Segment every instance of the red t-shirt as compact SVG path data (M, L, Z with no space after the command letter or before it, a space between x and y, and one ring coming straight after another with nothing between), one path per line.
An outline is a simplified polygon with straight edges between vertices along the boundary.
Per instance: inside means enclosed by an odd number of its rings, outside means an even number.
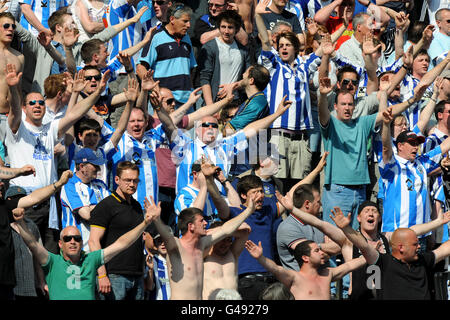
M169 145L165 144L162 144L156 149L155 154L157 166L158 178L158 185L161 187L175 188L176 184L176 167L171 157L171 151ZM177 126L177 127L181 129L185 129L188 125L189 119L187 115L185 115ZM157 127L161 122L158 118L153 118L152 125L153 128Z
M330 17L326 24L326 27L329 33L331 34L341 27L343 23L343 19L338 17L332 16L330 16ZM351 21L349 25L347 28L341 36L337 41L336 46L336 50L340 49L339 48L342 44L343 43L349 39L350 39L354 32L353 29Z

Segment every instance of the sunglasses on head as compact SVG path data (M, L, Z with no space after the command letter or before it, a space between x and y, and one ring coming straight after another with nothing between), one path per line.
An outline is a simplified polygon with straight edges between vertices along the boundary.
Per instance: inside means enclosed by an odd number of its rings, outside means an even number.
M352 86L356 86L358 85L358 81L357 80L343 79L342 81L342 85L346 86L347 85L351 82L354 85Z
M218 124L216 123L205 122L204 124L203 122L201 126L204 128L209 128L211 125L211 127L216 129L218 128Z
M66 242L66 243L71 241L72 239L76 241L76 242L80 242L82 241L82 237L79 235L65 235L67 236L63 236L63 241Z
M16 28L16 24L5 23L4 25L3 23L3 28L5 29L9 29L11 26L14 31Z
M95 76L85 76L85 80L91 81L93 79L97 81L100 81L102 77L101 75L97 75Z
M42 106L46 105L45 104L45 101L43 100L31 100L27 103L32 106L36 104L37 103Z

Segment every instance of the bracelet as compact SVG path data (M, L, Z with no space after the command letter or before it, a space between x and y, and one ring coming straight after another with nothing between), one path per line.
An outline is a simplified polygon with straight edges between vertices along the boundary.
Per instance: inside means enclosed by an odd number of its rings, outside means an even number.
M411 98L407 100L407 103L411 105L412 104L414 103L414 99L411 103L410 100Z
M55 182L53 183L54 191L57 191L57 186L56 188Z
M437 99L435 99L431 97L430 100L435 101L433 102L437 103Z
M403 63L401 67L401 68L405 68L408 72L409 68L407 67L406 67Z
M103 274L103 275L98 276L98 279L101 279L107 277L107 274Z

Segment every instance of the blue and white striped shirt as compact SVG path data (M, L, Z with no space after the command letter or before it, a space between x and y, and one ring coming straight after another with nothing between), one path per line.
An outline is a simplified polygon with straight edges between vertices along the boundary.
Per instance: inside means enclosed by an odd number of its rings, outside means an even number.
M78 210L83 207L97 204L106 197L110 195L110 192L103 181L96 179L92 180L89 184L84 184L76 174L68 182L68 183L62 187L61 192L62 218L61 220L63 229L68 226L76 226L80 232L83 240L83 250L89 253L89 247L87 243L89 239L90 229L89 222L82 219L78 213Z
M124 68L119 62L119 65L112 63L116 58L119 52L131 47L142 41L148 29L149 21L143 24L139 21L136 23L131 25L111 39L108 44L108 50L110 54L110 62L108 65L114 68L115 70L118 65L121 72L125 72ZM106 15L108 26L116 25L125 21L133 17L137 14L136 8L129 4L127 0L112 0L109 5L109 13ZM134 67L138 62L138 55L134 55L132 61ZM150 7L147 11L150 11Z
M191 41L187 33L181 40L177 39L170 35L164 27L161 27L154 36L150 44L147 45L142 49L138 64L139 63L147 64L147 67L155 71L154 76L155 81L160 81L160 86L171 90L175 99L179 102L186 103L192 90L191 85L191 70L197 66Z
M181 211L192 206L200 191L199 189L194 187L191 185L187 185L180 190L177 194L174 204L175 212L178 217ZM217 211L212 200L209 194L206 199L204 208L203 209L203 213L205 217L213 217L217 216Z
M380 174L386 189L383 203L382 232L392 232L399 228L408 228L414 225L426 223L430 221L431 208L429 195L427 174L439 167L439 163L442 156L441 148L439 146L429 152L418 157L412 162L402 158L394 154L390 162L386 164L382 161L379 164Z
M20 0L19 3L22 4L27 4L31 6L31 9L37 18L45 28L49 29L48 22L49 17L56 11L63 7L67 6L68 4L66 0L41 0L43 1L35 0ZM32 26L28 21L22 13L20 21L21 25L27 30L36 36L38 35L39 31Z
M334 0L293 0L289 1L292 3L296 3L296 7L299 4L303 11L303 16L306 17L314 18L315 14L322 8L326 6L332 2Z
M189 135L178 129L177 136L170 146L172 153L172 159L176 165L176 193L187 185L192 183L193 179L191 172L191 167L194 162L203 156L216 165L220 167L225 177L228 176L233 156L246 149L248 145L245 133L241 130L230 136L225 138L219 138L214 142L208 145L202 142L198 137L193 140ZM216 182L220 191L224 194L223 186Z
M437 128L435 128L434 132L426 138L425 142L422 146L422 153L426 153L432 150L442 143L447 137L444 133ZM438 174L440 175L430 177L430 179L431 189L430 194L432 198L436 196L439 188L442 187L442 174Z
M141 205L144 209L144 198L152 196L156 204L158 201L158 191L157 168L156 164L155 151L158 146L164 142L165 138L165 133L162 128L162 125L159 126L146 132L141 142L134 138L127 132L124 133L117 147L118 151L112 156L112 168L109 172L110 176L107 181L113 181L113 185L111 189L115 190L117 186L114 181L117 165L123 161L130 161L136 164L139 168L139 182L136 193L133 196Z
M270 113L273 114L276 110L283 97L287 94L287 100L292 101L292 106L281 116L274 121L271 128L280 128L299 131L313 128L309 87L310 76L316 71L320 62L320 58L313 53L304 62L301 57L297 57L293 69L289 64L282 61L279 56L272 51L261 51L261 60L264 67L269 70L271 79L265 90L269 105Z
M154 263L154 269L155 295L155 300L170 300L171 294L170 281L168 269L167 262L165 258L157 254L153 255Z

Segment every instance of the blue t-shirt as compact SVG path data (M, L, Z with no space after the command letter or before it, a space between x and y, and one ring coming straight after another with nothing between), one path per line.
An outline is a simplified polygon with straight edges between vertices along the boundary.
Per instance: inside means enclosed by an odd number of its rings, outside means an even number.
M249 240L250 240L257 244L261 241L263 249L263 255L269 259L273 259L275 242L274 243L273 233L278 212L276 202L274 201L267 205L263 205L262 210L257 210L244 221L250 226L252 231L249 235ZM267 270L259 264L259 262L250 255L247 250L244 250L238 260L238 274L252 273L257 272L267 272ZM242 204L240 208L234 207L230 207L230 218L234 218L243 212L247 208Z

